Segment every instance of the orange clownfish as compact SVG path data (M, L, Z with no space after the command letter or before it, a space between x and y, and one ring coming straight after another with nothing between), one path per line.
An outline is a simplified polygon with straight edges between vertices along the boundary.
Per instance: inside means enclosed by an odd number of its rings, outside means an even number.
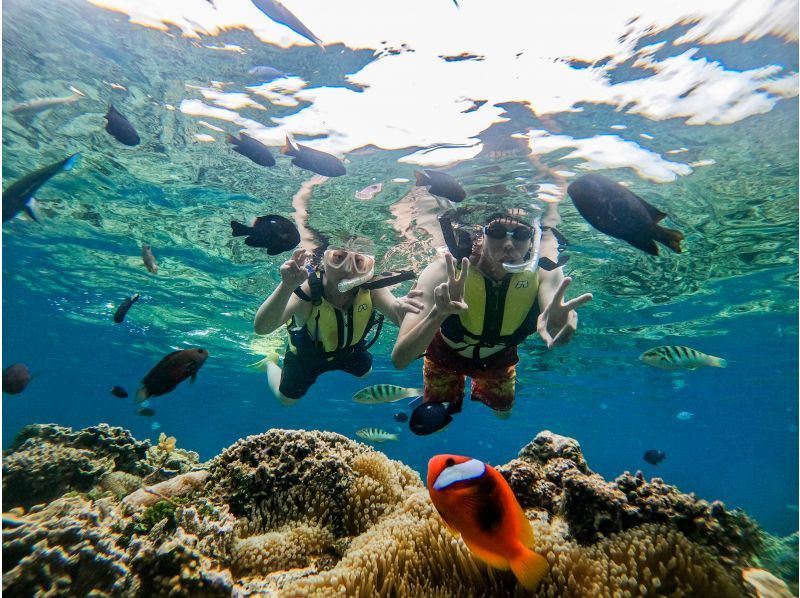
M445 454L432 457L428 465L427 485L432 502L448 528L456 535L460 534L465 544L476 557L495 568L503 570L511 569L521 584L528 589L534 589L547 573L549 566L545 558L531 550L534 540L533 530L507 482L499 472L487 464L469 457Z

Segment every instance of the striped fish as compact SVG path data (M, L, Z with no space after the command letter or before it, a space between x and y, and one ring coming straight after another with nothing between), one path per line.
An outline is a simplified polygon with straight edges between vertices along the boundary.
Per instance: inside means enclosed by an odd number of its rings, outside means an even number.
M683 346L660 346L648 350L641 354L639 359L645 363L652 366L668 370L691 369L707 366L724 368L727 364L726 360L721 358L705 354L701 352L691 348Z
M381 443L391 440L398 440L398 435L376 428L365 428L357 430L356 435L370 442Z
M353 396L353 401L357 403L366 404L374 404L394 402L409 397L417 396L422 394L422 390L414 388L408 388L390 384L376 384L360 390Z

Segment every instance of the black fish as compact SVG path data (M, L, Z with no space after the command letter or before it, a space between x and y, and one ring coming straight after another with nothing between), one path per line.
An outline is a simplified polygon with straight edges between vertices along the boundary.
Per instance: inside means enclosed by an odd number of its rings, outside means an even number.
M623 240L635 247L653 255L658 255L659 251L655 241L661 242L675 252L681 253L680 241L685 237L681 232L660 226L656 223L668 216L621 185L601 175L591 174L579 178L569 185L568 192L579 213L595 228L609 235Z
M142 408L138 410L137 411L137 415L146 417L150 417L154 416L156 413L155 409L149 408Z
M665 453L654 449L650 449L644 453L643 459L648 463L653 465L657 465L663 461L666 457Z
M2 391L9 394L17 394L23 391L30 381L32 377L26 365L22 363L16 363L2 370Z
M235 146L234 151L248 158L257 164L267 167L274 166L276 162L268 147L244 133L241 133L238 139L232 135L227 135L226 140Z
M140 138L135 129L125 116L115 109L111 104L105 117L108 121L105 128L107 132L120 142L129 146L134 146L140 144Z
M252 0L254 5L272 20L286 26L315 44L324 49L324 45L321 39L315 35L290 11L277 0Z
M425 169L421 171L415 171L416 181L416 185L428 187L428 192L435 196L442 197L454 202L460 202L465 199L466 193L462 186L450 175L446 173L429 169Z
M127 391L123 387L119 386L115 386L109 391L112 395L118 398L127 398L129 395Z
M295 157L291 162L296 166L316 173L328 177L334 177L343 175L347 172L344 165L339 159L332 155L297 143L289 136L287 136L286 143L282 149L282 153Z
M407 421L409 419L407 414L403 412L398 412L393 415L394 420L398 422L403 423Z
M123 300L117 309L113 317L114 322L118 323L122 323L128 311L135 302L139 299L140 295L136 293L130 297Z
M409 428L414 434L421 435L426 435L431 434L440 430L447 426L453 419L444 404L431 402L421 404L413 410L409 422Z
M300 243L300 235L298 229L292 221L279 215L269 215L256 218L252 226L247 226L236 221L231 221L232 236L248 236L244 243L249 246L267 248L269 255L276 255L294 248Z
M23 210L35 221L38 222L33 195L38 189L57 173L70 170L74 165L79 157L80 153L76 153L63 160L52 164L24 176L11 184L2 194L3 203L2 212L4 222L10 219Z
M174 390L178 384L188 378L195 380L198 371L208 357L208 351L201 348L191 348L172 352L166 356L142 379L142 385L137 393L137 399L141 402L152 396L160 396Z

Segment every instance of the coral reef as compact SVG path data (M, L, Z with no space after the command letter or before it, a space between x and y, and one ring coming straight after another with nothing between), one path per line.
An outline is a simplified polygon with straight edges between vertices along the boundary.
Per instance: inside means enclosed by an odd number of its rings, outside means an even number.
M379 596L486 597L527 595L511 572L495 570L475 558L466 546L446 529L418 475L406 466L364 445L336 434L314 431L273 430L240 440L208 463L208 471L183 472L163 466L175 451L174 440L163 436L157 447L146 446L133 463L142 466L138 474L122 471L103 442L95 453L90 447L42 443L81 452L81 458L106 470L94 492L83 496L74 492L30 509L16 508L3 514L4 590L13 595L176 596ZM736 597L755 596L755 580L771 578L748 569L759 545L765 562L768 554L756 524L742 513L728 512L722 505L699 500L659 481L627 473L610 483L590 471L575 440L542 431L512 462L499 467L516 493L535 531L535 550L547 558L552 567L533 595L538 597L635 596L649 595ZM45 438L33 435L14 446L26 456L33 455L30 440ZM138 487L156 476L169 478L146 491ZM13 463L16 451L5 457ZM137 488L126 496L123 489Z
M686 537L715 551L726 564L742 567L747 564L747 558L761 547L762 535L756 523L740 510L727 510L719 500L711 503L683 493L659 478L646 481L640 471L633 475L627 472L610 483L591 471L585 463L577 441L543 431L528 445L521 450L517 459L498 469L508 480L523 508L543 508L553 515L562 515L569 525L571 537L585 544L595 543L601 534L607 535L650 523L663 523L683 533Z
M189 471L197 466L199 459L197 453L172 447L168 452L161 446L151 447L149 440L138 441L125 429L102 424L77 431L53 424L35 424L24 427L3 456L3 471L2 502L4 511L18 506L28 508L36 504L48 502L70 491L88 492L97 486L99 490L118 493L127 488L126 494L133 489L134 476L154 482L153 478L166 479L176 474Z
M123 498L123 502L126 506L134 508L141 506L148 507L160 500L182 497L201 488L208 478L209 473L203 469L182 474L154 485L137 489Z

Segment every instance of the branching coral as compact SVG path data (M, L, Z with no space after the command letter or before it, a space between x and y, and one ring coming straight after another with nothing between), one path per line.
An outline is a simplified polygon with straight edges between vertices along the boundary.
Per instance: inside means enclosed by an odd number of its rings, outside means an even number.
M34 507L30 513L16 517L10 526L4 517L3 536L3 592L11 596L86 596L93 592L97 595L124 595L128 582L127 555L116 543L114 528L123 517L109 501L102 501L92 504L77 496L59 499L44 507Z

